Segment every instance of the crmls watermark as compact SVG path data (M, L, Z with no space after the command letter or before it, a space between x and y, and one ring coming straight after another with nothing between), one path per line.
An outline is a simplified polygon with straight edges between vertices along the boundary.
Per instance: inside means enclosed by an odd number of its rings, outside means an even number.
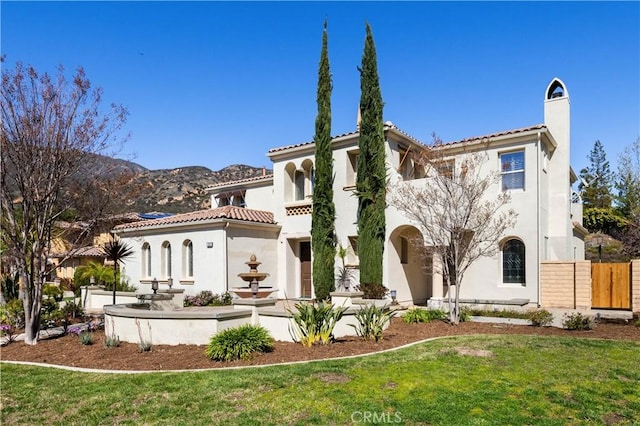
M387 423L385 424L402 423L402 414L399 412L382 412L360 411L356 411L351 414L351 421L354 423L367 423L374 424Z

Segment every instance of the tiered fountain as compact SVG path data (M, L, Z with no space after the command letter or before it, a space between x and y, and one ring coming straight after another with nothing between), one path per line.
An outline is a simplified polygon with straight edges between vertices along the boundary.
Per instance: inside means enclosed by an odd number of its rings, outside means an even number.
M266 298L272 293L279 291L269 286L260 286L260 282L264 280L268 275L267 273L258 272L257 267L262 263L257 260L256 256L252 254L249 261L244 263L249 266L250 270L248 273L239 273L238 276L244 281L248 283L245 287L232 287L229 291L241 298Z

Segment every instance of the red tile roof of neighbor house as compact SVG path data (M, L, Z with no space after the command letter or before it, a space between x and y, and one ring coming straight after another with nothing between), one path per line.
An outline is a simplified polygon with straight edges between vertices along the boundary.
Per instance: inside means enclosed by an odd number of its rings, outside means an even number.
M52 257L62 258L67 256L76 257L106 257L100 248L96 246L87 246L76 249L60 253L56 253L52 254Z
M275 224L274 217L272 212L243 208L235 206L226 206L217 208L197 211L156 219L118 225L113 229L116 231L149 228L153 228L165 225L193 223L213 220L218 219L229 219L250 222L271 224Z

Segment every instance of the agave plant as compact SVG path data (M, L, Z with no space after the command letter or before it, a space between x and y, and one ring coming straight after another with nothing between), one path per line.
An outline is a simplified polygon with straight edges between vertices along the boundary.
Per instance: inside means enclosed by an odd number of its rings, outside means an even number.
M133 249L112 234L112 239L104 244L100 247L102 252L106 257L109 260L113 261L114 274L113 297L113 304L116 304L116 290L118 278L118 268L119 264L124 262L124 260L133 254Z
M288 310L291 314L295 327L290 326L289 330L294 340L300 342L304 347L309 347L316 343L327 344L333 340L333 331L337 323L342 317L347 308L343 307L338 307L326 302L321 302L316 304L305 302L295 304L296 311Z
M383 333L386 326L395 315L396 311L390 311L388 306L380 307L375 306L374 303L362 308L354 315L358 323L349 325L355 329L357 335L361 337L365 340L372 340L377 342L383 339Z

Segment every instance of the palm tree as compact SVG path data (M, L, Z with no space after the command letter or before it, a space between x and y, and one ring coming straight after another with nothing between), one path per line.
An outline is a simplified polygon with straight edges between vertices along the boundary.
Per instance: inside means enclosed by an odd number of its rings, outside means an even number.
M76 268L77 279L81 281L81 283L88 283L91 277L94 277L98 284L103 284L106 282L111 280L113 272L107 268L101 263L96 261L90 261L85 265L83 265Z
M107 259L113 261L114 274L113 297L113 304L116 304L116 290L118 278L118 267L120 263L124 263L125 259L131 256L134 252L132 248L113 235L112 234L112 239L101 246L100 249Z

